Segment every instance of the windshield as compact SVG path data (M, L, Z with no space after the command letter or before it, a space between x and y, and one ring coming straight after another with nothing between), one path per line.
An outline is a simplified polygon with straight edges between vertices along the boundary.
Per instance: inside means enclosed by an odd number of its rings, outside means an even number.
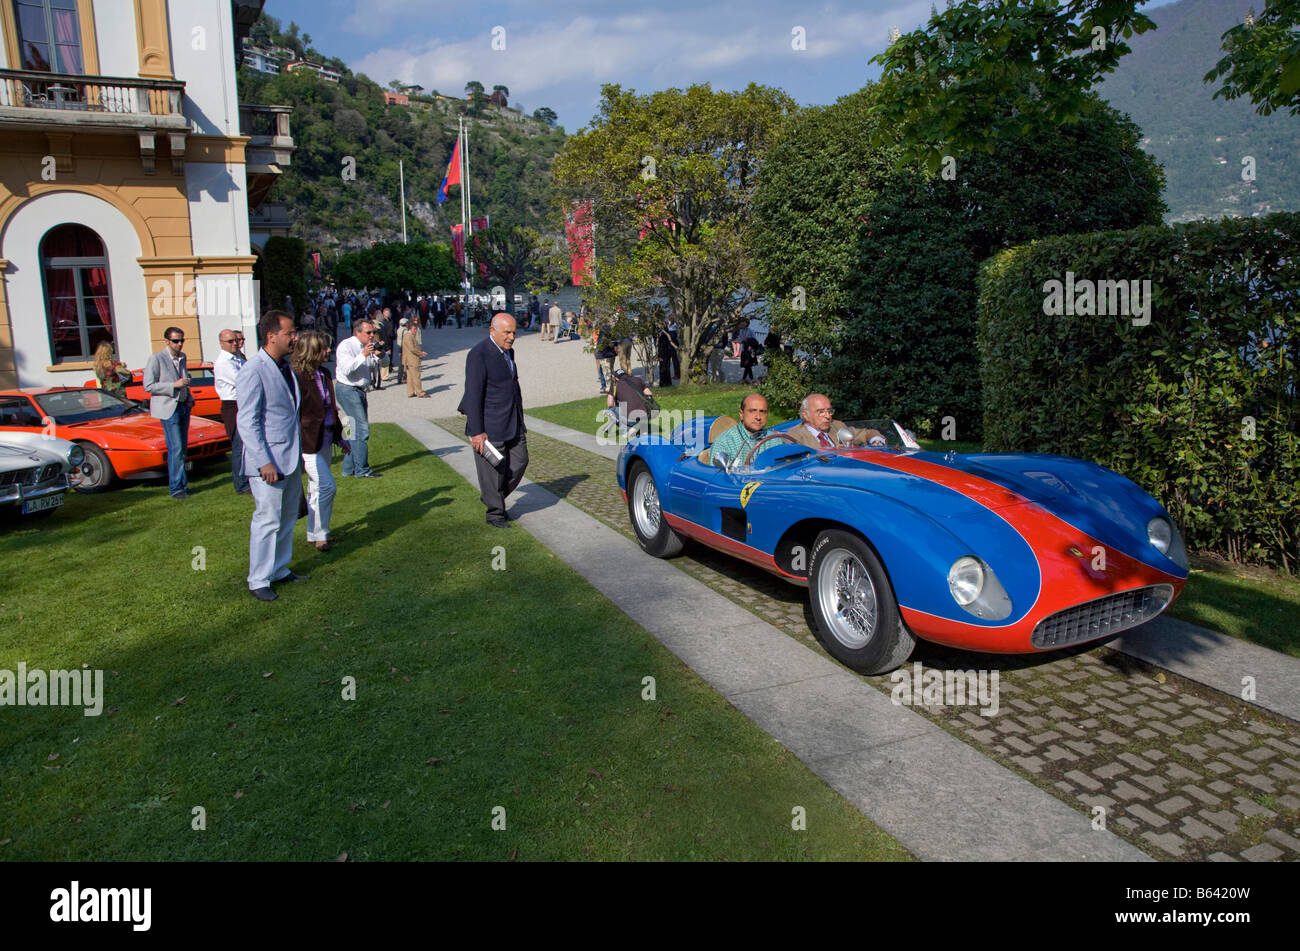
M845 424L855 430L872 430L884 439L884 448L900 450L919 449L919 445L907 435L901 426L892 419L851 420ZM870 446L879 446L878 437L872 436L862 444Z
M67 425L102 419L115 418L141 411L134 404L99 389L71 389L43 394L35 397L37 403L44 414L54 419L57 424Z

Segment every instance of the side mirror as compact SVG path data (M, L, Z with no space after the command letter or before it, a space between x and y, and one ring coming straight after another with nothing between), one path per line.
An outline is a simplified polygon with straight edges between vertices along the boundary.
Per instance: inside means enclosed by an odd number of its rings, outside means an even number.
M714 464L726 469L730 469L735 461L726 453L713 452L712 457Z

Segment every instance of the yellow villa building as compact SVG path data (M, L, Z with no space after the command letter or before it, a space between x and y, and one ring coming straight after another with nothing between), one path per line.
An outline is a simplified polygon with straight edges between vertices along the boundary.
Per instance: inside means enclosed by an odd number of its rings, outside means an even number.
M249 224L293 150L286 107L242 107L237 103L236 73L241 42L262 10L263 0L0 0L0 388L80 384L89 377L94 349L108 339L128 366L142 367L150 353L162 348L163 329L174 324L185 331L191 363L215 357L220 329L239 326L255 340L254 240Z

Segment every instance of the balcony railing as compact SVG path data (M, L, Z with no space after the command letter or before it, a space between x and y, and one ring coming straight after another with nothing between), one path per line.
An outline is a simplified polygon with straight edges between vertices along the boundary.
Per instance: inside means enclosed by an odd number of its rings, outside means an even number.
M240 134L251 137L253 145L280 145L284 143L291 147L290 118L292 107L284 105L263 105L241 104L239 108Z
M0 69L0 107L39 109L67 112L152 116L178 116L182 114L182 101L185 85L183 81L77 75L23 70Z

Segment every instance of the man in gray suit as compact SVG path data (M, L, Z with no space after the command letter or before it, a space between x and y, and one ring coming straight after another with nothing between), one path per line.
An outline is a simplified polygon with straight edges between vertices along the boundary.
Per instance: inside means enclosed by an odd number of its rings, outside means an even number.
M301 429L299 417L300 393L287 359L296 338L293 319L284 311L270 310L260 318L258 332L263 346L244 366L237 376L238 430L243 443L244 471L248 476L256 508L250 525L250 570L247 582L252 595L262 601L273 601L278 597L269 586L274 581L310 580L289 570L294 529L302 494Z
M167 447L167 461L170 495L181 500L189 498L186 468L186 456L190 415L194 401L189 388L186 357L182 351L185 338L183 330L169 326L164 332L168 347L150 356L143 373L143 389L150 394L150 413L162 423Z

